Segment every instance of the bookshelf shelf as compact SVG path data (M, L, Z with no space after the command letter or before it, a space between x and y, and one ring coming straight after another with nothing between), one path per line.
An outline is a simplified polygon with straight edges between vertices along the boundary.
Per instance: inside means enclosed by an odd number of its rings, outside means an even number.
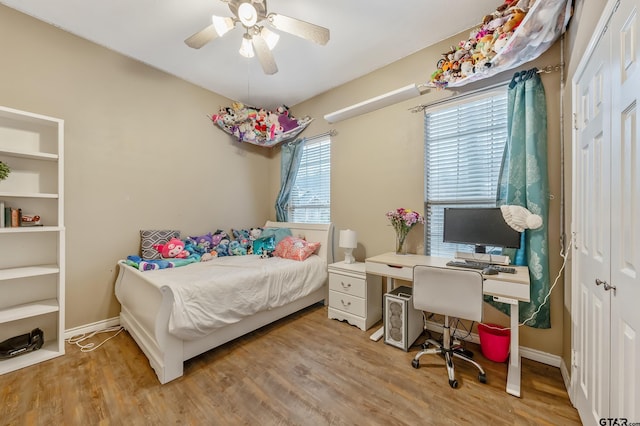
M48 265L37 265L24 267L10 268L0 270L0 281L7 280L29 277L44 275L55 274L59 273L60 269L58 265L54 264Z
M8 150L4 150L0 149L0 154L8 157L23 158L39 160L48 161L58 161L58 155L54 154L35 152L23 152Z
M59 307L57 299L46 299L48 300L37 301L30 303L14 306L0 310L0 324L38 316L58 311Z

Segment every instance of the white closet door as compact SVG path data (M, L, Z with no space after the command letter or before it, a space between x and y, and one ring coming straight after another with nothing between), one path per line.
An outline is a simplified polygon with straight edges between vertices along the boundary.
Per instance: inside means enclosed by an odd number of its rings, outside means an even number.
M612 130L611 223L611 269L610 284L616 288L611 290L611 393L609 417L627 418L630 423L640 421L640 222L640 147L638 141L638 103L640 96L640 60L639 10L640 0L622 0L609 25L612 39Z
M611 31L607 31L598 44L574 87L574 107L577 130L574 146L574 193L573 212L575 239L573 280L575 280L573 297L576 301L572 316L575 322L573 339L576 360L572 374L577 377L571 380L576 385L574 402L584 423L597 425L600 418L608 417L609 407L609 367L610 293L598 282L609 281L610 262L610 108L610 71L610 37Z

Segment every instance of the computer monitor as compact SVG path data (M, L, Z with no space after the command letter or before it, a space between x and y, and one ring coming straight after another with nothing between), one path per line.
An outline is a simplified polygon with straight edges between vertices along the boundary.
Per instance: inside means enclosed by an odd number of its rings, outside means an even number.
M449 243L453 243L475 245L475 253L486 253L486 246L516 249L520 247L520 233L512 228L505 222L500 208L444 208L443 241Z

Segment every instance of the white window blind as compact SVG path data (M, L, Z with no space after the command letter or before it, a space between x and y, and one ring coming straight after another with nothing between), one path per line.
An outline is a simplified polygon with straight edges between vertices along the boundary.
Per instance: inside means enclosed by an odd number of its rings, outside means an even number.
M479 96L425 111L425 216L427 221L425 228L425 254L437 256L452 257L456 251L472 251L472 248L456 244L443 243L443 212L445 207L491 207L496 205L497 185L507 134L507 96L506 87L496 91L486 92Z
M309 223L330 223L330 137L326 136L307 141L304 146L299 168L289 202L289 220L294 222Z

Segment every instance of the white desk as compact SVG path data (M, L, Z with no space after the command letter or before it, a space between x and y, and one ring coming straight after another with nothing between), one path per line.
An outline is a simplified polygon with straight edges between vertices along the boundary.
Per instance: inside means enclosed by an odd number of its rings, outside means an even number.
M519 351L519 301L530 302L530 284L528 268L521 266L516 268L516 274L501 273L494 275L486 275L483 287L484 294L493 296L493 299L510 305L510 327L511 331L510 354L506 390L509 394L520 397L521 370L521 359ZM394 253L387 253L365 259L366 274L378 275L387 277L387 292L393 290L395 279L413 282L413 266L422 265L445 267L450 258L443 258L420 255L398 255ZM384 331L382 327L371 336L371 340L379 340L382 336Z

